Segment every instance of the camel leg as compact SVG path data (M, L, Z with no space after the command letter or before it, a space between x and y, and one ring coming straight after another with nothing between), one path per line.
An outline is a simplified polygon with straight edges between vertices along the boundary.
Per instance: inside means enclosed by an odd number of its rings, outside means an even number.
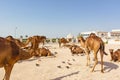
M111 57L111 62L113 59L113 53L110 53Z
M86 50L87 59L87 63L86 66L90 65L90 51L88 50Z
M92 73L94 70L94 69L98 62L97 53L98 52L94 52L94 56L95 62L93 67L91 71Z
M14 65L9 65L9 64L5 66L4 67L5 71L5 75L3 79L4 80L9 80L10 76L13 66Z
M85 65L89 66L90 64L90 56L91 55L87 54L87 64Z
M61 47L61 43L59 41L59 49Z
M43 40L43 47L45 43Z
M101 72L104 73L103 68L103 53L99 54L101 55Z

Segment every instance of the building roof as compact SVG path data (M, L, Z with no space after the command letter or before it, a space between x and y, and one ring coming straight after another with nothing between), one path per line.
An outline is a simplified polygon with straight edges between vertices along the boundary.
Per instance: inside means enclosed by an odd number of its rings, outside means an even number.
M74 37L70 32L67 36L67 38L73 38Z

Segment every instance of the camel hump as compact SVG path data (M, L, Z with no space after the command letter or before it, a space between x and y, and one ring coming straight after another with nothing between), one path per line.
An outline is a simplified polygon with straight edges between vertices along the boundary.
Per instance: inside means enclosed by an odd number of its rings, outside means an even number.
M19 48L16 44L16 43L11 41L10 43L12 51L12 55L14 56L18 56L19 54Z

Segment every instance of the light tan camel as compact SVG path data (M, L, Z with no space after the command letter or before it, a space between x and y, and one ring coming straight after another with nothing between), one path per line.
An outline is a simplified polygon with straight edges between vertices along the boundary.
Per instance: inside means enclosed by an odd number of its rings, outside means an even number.
M81 36L78 40L82 43L84 43L83 47L84 46L87 57L87 67L90 63L90 55L89 55L91 50L92 51L93 51L95 62L93 67L91 71L92 72L93 72L96 65L97 65L98 61L97 55L98 51L100 51L101 61L101 72L103 73L104 72L103 69L103 54L107 55L107 53L105 53L104 48L104 43L101 38L97 36L93 33L91 33L89 37L86 38L86 40L83 40L83 39Z
M0 38L0 67L4 67L5 73L3 80L9 80L10 79L10 75L13 67L15 63L19 60L24 60L32 57L33 56L29 54L33 51L31 50L27 51L27 50L20 49L16 44L15 42L14 44L14 42L1 37Z

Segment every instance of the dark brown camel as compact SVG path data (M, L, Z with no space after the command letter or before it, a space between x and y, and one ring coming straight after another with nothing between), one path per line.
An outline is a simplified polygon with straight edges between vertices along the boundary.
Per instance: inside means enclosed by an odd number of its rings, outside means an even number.
M107 53L105 53L104 48L104 43L101 38L97 36L93 33L91 33L89 37L86 38L86 40L81 40L84 39L80 37L79 40L80 42L84 43L84 46L87 57L87 67L90 63L90 55L89 55L91 50L92 51L93 51L95 62L93 67L91 71L92 72L93 72L96 65L97 65L98 61L97 55L98 51L100 51L101 61L101 72L103 73L104 72L103 69L103 56L104 54L107 55Z
M70 42L66 40L68 39L62 38L60 40L59 38L58 44L59 42L59 47L61 47L61 44L65 45L65 44Z
M111 57L111 61L115 61L113 62L119 61L120 63L120 49L118 49L114 52L113 53L113 49L109 49Z
M30 51L26 51L19 48L16 44L15 42L14 44L14 42L1 37L0 38L0 67L4 67L5 73L3 80L9 80L10 79L10 75L13 67L15 63L19 60L23 60L33 57L29 54L31 53L31 49Z

